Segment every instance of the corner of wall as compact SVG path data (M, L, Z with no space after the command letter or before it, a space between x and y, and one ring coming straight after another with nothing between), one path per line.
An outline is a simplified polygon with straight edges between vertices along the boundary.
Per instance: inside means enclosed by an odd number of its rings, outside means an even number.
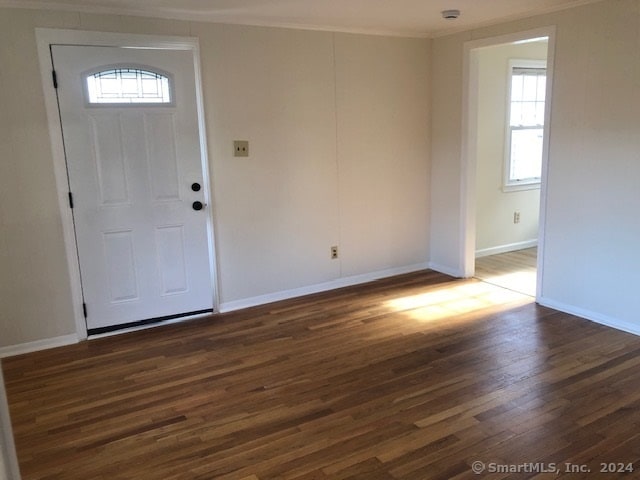
M20 480L20 474L15 447L9 411L4 384L3 372L0 363L0 457L0 480Z

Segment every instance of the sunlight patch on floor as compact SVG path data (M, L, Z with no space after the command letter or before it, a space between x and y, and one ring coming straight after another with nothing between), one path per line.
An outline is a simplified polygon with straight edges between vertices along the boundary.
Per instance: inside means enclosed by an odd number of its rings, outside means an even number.
M510 290L476 280L436 288L430 292L392 299L386 302L385 306L396 312L403 312L418 321L426 322L455 317L473 312L515 303L525 303L530 302L531 298Z

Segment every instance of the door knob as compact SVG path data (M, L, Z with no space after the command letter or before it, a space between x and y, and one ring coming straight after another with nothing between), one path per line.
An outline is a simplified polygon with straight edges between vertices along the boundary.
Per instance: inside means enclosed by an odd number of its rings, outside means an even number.
M202 202L198 201L194 201L192 204L192 208L197 211L201 210L204 208L204 204Z
M196 182L191 185L191 187L192 191L196 192L200 191L201 187L202 186L198 183Z

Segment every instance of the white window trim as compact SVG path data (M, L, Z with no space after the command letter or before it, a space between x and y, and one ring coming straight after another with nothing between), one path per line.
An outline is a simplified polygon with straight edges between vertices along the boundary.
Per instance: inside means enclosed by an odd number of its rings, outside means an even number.
M540 189L541 185L541 179L539 178L512 182L509 177L511 158L511 128L510 124L512 84L511 78L514 67L529 68L547 68L547 60L523 59L510 59L508 63L507 80L507 89L505 115L505 143L504 150L503 181L502 188L503 192L510 192ZM547 100L549 99L545 98L545 110ZM543 125L544 130L547 125Z

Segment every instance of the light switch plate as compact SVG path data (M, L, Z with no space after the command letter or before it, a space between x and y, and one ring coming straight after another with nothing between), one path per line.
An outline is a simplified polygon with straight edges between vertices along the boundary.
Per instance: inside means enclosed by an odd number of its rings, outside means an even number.
M237 157L248 157L249 155L249 142L245 140L236 140L233 142L234 148L234 156Z

